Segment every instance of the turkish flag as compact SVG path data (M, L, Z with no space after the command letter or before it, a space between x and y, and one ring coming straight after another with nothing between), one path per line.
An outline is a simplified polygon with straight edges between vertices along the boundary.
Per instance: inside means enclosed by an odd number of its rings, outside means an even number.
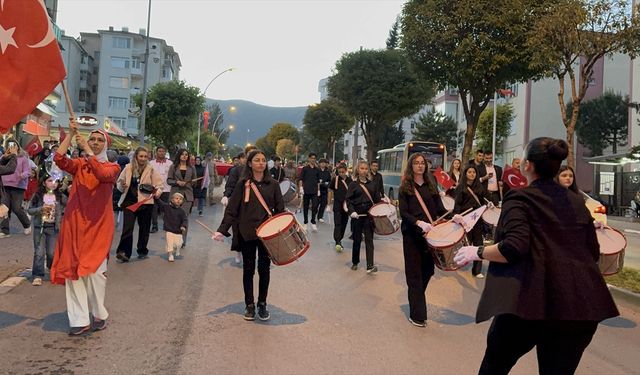
M64 79L66 72L56 38L44 4L44 0L31 0L9 1L0 0L0 71L2 75L0 82L0 133L5 133L23 117L28 114Z
M205 132L207 129L208 131L208 126L210 113L208 111L204 111L203 114L203 122Z
M454 182L451 178L447 173L443 171L441 167L438 167L433 173L436 178L438 183L446 190L450 189L454 184Z
M43 150L43 146L40 142L39 138L36 134L36 136L32 137L30 141L25 145L25 149L31 157L32 157L38 154Z
M515 189L523 188L528 186L528 181L526 177L522 175L518 169L510 168L505 170L503 173L502 181L510 187L510 188Z
M66 133L60 125L58 126L59 134L59 141L61 144L66 137Z

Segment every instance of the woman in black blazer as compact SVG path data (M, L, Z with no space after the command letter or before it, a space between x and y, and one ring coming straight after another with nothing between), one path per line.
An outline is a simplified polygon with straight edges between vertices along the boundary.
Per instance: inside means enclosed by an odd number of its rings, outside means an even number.
M476 165L470 164L465 167L457 187L455 195L455 204L453 214L460 214L470 209L474 210L485 204L485 190L479 180ZM477 246L483 245L483 220L478 220L472 229L467 234L467 238L470 244ZM483 278L482 269L482 261L473 261L472 276L479 278Z
M278 182L271 177L267 168L267 162L265 154L259 150L251 150L247 156L247 161L242 176L234 189L224 213L224 218L213 238L222 242L223 236L230 237L229 229L236 224L239 232L234 232L234 236L238 236L238 245L243 255L243 284L246 308L244 318L246 320L255 320L256 312L256 306L254 302L253 282L256 266L256 251L258 259L259 291L257 302L257 314L259 319L265 321L270 318L266 302L270 278L270 259L265 247L258 237L256 231L258 227L268 219L270 214L276 214L284 212L284 203ZM254 190L254 186L262 197L267 207L263 206Z
M188 151L184 149L179 149L175 158L168 172L167 179L168 186L171 186L170 195L177 193L184 195L184 201L181 207L185 212L188 217L190 213L194 202L193 186L197 174L195 168L189 164L190 156ZM188 227L187 229L183 234L183 241L182 248L186 247Z
M501 216L497 226L496 244L485 247L470 246L461 248L454 259L460 265L485 258L490 261L486 284L480 300L476 317L477 323L494 317L488 334L486 351L479 374L507 374L520 357L536 347L540 374L574 374L583 352L590 343L600 321L619 315L605 282L598 269L599 247L593 220L581 197L553 181L561 163L569 154L566 141L543 137L532 140L526 147L521 169L530 182L528 187L511 191L504 199Z

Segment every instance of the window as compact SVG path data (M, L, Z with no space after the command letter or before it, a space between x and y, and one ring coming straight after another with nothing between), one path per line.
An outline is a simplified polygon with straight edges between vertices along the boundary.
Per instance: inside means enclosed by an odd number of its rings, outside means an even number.
M112 47L114 48L129 49L131 41L130 38L120 37L112 37L113 44Z
M129 59L124 57L111 57L111 66L114 68L129 68Z
M127 122L127 118L121 117L110 117L112 123L113 123L122 129L124 129L126 126Z
M345 139L344 147L349 147L349 139Z
M140 69L141 67L141 62L140 58L136 57L133 57L131 61L131 67L136 69Z
M112 109L127 109L128 103L128 99L123 97L114 97L110 96L109 99L109 108Z
M113 88L121 88L125 89L129 88L129 78L123 77L110 77L110 87Z
M398 151L396 154L396 160L395 169L397 172L401 172L403 161L403 151Z

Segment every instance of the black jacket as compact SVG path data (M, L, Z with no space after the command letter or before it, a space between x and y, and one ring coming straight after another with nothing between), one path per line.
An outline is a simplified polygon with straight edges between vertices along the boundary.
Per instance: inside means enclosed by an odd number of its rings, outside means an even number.
M399 204L400 214L402 219L401 230L403 234L422 235L423 230L415 224L419 220L430 223L428 218L418 200L415 194L408 194L401 191L399 195ZM420 186L414 183L414 186L418 191L424 202L431 217L434 221L446 212L439 195L437 192L434 194L430 192L426 183Z
M332 178L331 173L328 169L322 170L318 167L320 190L322 192L328 192L329 185L331 181Z
M528 188L511 190L504 199L501 216L497 225L496 240L502 255L507 259L508 263L490 262L486 284L479 303L476 320L480 322L501 314L514 314L524 319L537 320L560 320L599 321L619 315L618 311L596 263L599 258L599 247L592 218L581 196L566 189L550 180L535 180Z
M338 211L342 210L343 202L345 201L349 184L353 181L348 175L344 180L339 176L335 176L331 181L328 188L334 191L334 196L333 207L334 211Z
M474 159L470 159L468 164L470 165L474 165L475 166L477 171L477 176L475 177L479 178L483 177L487 175L486 168L483 162L477 165L476 166L475 161ZM486 191L486 189L485 182L483 180L482 184ZM462 168L461 174L464 173L464 168Z
M234 189L237 183L240 178L241 173L244 167L237 165L230 168L227 175L227 179L223 195L228 198L232 195Z
M270 174L272 178L278 182L281 182L286 178L284 170L282 167L278 168L274 167L270 169Z
M311 167L308 165L302 169L300 177L300 181L302 181L303 189L305 194L317 194L318 190L318 186L320 178L320 169L317 167Z
M369 209L376 203L380 203L381 199L380 193L376 188L376 186L372 180L368 180L364 185L373 200L373 204L371 200L361 188L361 183L357 181L353 181L349 184L346 199L349 214L356 212L359 214L367 214Z
M182 234L180 227L188 228L188 220L187 215L184 210L180 207L175 206L171 203L166 203L160 199L156 199L155 202L159 205L160 209L163 213L163 227L164 231L169 232L176 234Z
M482 205L486 204L485 197L486 197L484 187L480 188L479 191L474 191L475 194L479 201L479 203L469 191L466 187L463 190L461 185L455 191L455 204L453 212L455 214L460 214L470 208L474 210L478 208Z
M268 219L269 215L261 204L251 188L249 188L249 201L244 203L245 187L246 179L240 179L234 189L224 213L224 217L218 229L219 232L228 237L230 236L229 231L232 225L237 224L242 238L246 241L254 240L258 239L256 232L257 228L266 220ZM256 185L272 214L277 214L284 211L284 203L278 182L270 178L266 178L259 182L251 180Z
M381 197L385 196L384 192L384 188L383 177L382 176L379 172L375 174L371 174L372 178L372 180L376 186L376 188L380 193Z

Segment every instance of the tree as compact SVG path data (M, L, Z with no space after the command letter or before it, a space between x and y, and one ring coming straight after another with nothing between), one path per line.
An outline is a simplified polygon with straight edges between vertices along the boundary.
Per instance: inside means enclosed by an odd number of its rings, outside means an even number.
M220 144L218 142L216 137L209 132L202 129L201 132L200 142L200 146L201 156L206 155L207 152L212 152L214 155L217 154L220 148ZM197 133L189 135L187 141L191 150L195 152L195 146L197 143Z
M244 148L238 145L235 144L233 145L227 149L227 154L232 158L236 156L240 153L244 152Z
M532 51L532 67L543 69L546 76L558 79L559 84L558 99L562 123L566 129L566 138L569 148L568 165L574 166L574 134L578 120L581 104L586 94L594 69L594 65L605 56L610 56L615 53L625 53L634 58L637 54L640 43L638 36L640 29L637 16L632 17L628 1L624 0L613 1L607 0L557 0L535 23L531 31L527 49ZM565 87L567 75L569 80L571 111L567 112L565 101Z
M174 151L177 145L197 132L199 115L204 109L205 100L198 88L188 85L183 81L172 80L154 85L149 91L147 97L147 102L154 102L154 106L146 111L146 133L155 143L164 145ZM141 105L141 95L134 96L134 100L139 108Z
M426 77L434 80L441 88L454 87L458 89L467 125L462 158L465 163L471 150L479 118L493 97L495 92L506 83L524 82L539 75L538 71L529 65L530 54L526 46L529 28L533 18L537 15L536 8L546 0L504 0L497 2L493 0L409 0L404 7L401 21L402 27L402 45L410 59Z
M387 49L391 50L396 49L399 47L400 41L400 36L399 32L400 26L400 19L401 18L397 17L389 32L389 35L386 42Z
M276 151L276 155L277 155L284 160L288 160L295 157L295 143L290 139L281 139L277 141Z
M428 103L433 95L432 86L422 79L412 70L408 60L400 50L359 50L361 51L344 54L334 67L335 74L329 78L328 87L331 96L341 101L356 119L367 144L367 160L373 160L381 143L378 128L388 126L396 123L401 119L417 112L424 104Z
M502 145L511 132L511 123L515 117L513 107L510 103L498 105L496 110L497 114L496 119L496 148L495 153L497 154L502 152ZM484 110L479 119L476 135L476 142L479 149L486 150L492 150L493 144L493 107L491 107Z
M208 124L208 131L212 134L218 139L220 144L225 144L229 136L229 131L224 131L224 128L222 126L224 123L224 116L220 107L218 103L214 103L207 106L207 111L210 112Z
M314 138L318 141L319 148L313 151L318 153L331 152L333 143L339 139L354 125L355 121L346 108L336 99L329 98L322 101L320 104L309 106L306 112L303 120L304 126L304 131Z
M607 92L599 97L582 104L576 124L576 132L580 143L588 147L592 151L593 155L602 155L604 149L610 146L612 147L612 152L616 154L618 145L625 146L628 132L628 122L629 98L612 92ZM567 110L570 114L572 110L570 103Z
M413 139L421 141L431 141L445 144L446 150L456 150L457 142L456 136L457 132L457 122L451 117L436 111L430 111L420 115L418 119L413 121L414 129L412 133Z
M255 146L260 150L264 152L267 158L275 154L276 150L274 146L267 140L267 136L264 136L257 139L256 140Z
M380 139L379 148L380 149L390 148L404 142L405 136L405 132L402 126L402 122L399 122L395 125L389 125L378 128L376 131L378 133L377 138Z

